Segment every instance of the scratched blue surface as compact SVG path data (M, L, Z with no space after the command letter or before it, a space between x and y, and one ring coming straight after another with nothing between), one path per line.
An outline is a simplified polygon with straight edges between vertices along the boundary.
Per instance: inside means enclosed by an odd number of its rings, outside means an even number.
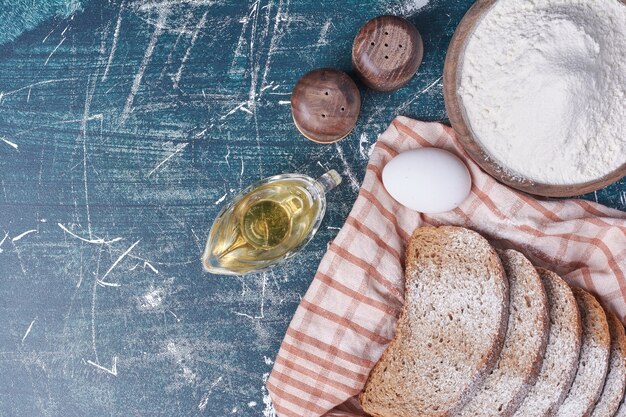
M368 150L396 113L427 120L445 120L441 81L444 53L453 30L472 1L423 1L225 1L92 1L68 17L52 17L0 48L0 410L1 416L273 416L264 383L287 325L327 246L349 212L364 173ZM226 199L254 180L282 172L302 172L316 177L330 167L343 172L345 182L329 196L329 209L320 231L308 248L290 263L267 273L237 279L203 274L199 260L210 223ZM368 19L382 13L407 14L425 37L425 58L418 75L402 90L388 95L362 90L363 106L357 129L338 145L321 146L302 139L292 124L288 104L290 89L304 71L327 65L350 71L350 48L355 32ZM626 181L584 197L622 210L626 209Z

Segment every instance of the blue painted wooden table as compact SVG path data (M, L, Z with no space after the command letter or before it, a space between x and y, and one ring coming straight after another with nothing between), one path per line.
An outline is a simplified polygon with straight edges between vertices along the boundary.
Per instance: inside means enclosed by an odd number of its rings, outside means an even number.
M32 13L32 29L23 33L1 29L0 69L0 416L192 416L274 416L264 384L287 326L326 248L346 217L355 198L371 145L397 113L427 120L446 120L441 80L444 55L449 39L471 0L348 1L220 0L93 1L80 5L75 2L59 16L45 20L48 9L29 8L26 3L0 2L1 21L12 21L17 13ZM213 276L203 273L199 259L212 220L226 200L243 187L257 179L282 172L302 172L316 177L331 167L343 173L345 183L329 195L328 213L314 241L290 263L266 273L239 278ZM297 79L307 70L328 65L350 71L350 47L356 31L367 19L383 13L404 14L420 29L425 42L425 58L419 73L406 88L389 95L362 89L363 107L357 127L349 137L335 145L319 146L300 137L291 120L288 95ZM626 181L584 197L624 210Z

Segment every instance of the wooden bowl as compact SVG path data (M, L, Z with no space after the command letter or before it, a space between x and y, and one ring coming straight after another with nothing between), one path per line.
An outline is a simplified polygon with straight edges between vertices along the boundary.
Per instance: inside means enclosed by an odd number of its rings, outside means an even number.
M561 185L540 183L511 172L506 168L490 157L475 138L471 130L469 120L458 92L462 66L466 44L469 37L482 18L498 0L479 0L468 10L455 31L447 51L444 67L444 96L445 106L453 129L462 145L471 158L488 173L499 181L509 186L524 192L537 195L551 197L569 197L595 191L617 181L626 175L626 163L622 164L619 168L601 178L584 183Z

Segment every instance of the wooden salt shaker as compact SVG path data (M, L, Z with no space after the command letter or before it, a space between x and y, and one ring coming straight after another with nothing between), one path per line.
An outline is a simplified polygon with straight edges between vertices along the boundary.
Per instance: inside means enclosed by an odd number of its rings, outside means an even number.
M353 43L352 56L352 62L355 70L365 84L372 89L379 91L391 91L396 90L408 83L416 72L422 60L423 54L423 44L421 36L413 24L401 17L385 15L377 17L369 21L360 29Z
M355 126L360 110L361 102L359 90L353 80L344 72L330 68L322 68L311 71L299 79L291 94L291 106L293 119L296 126L303 135L314 142L323 143L333 143L347 136Z

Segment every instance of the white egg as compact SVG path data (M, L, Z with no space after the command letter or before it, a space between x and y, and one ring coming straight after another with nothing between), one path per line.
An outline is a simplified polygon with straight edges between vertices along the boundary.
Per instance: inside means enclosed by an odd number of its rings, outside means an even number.
M452 210L460 205L468 197L471 186L471 177L465 164L454 154L439 148L421 148L401 153L393 158L383 169L382 178L384 186L390 195L401 204L413 210L429 214L445 212Z

